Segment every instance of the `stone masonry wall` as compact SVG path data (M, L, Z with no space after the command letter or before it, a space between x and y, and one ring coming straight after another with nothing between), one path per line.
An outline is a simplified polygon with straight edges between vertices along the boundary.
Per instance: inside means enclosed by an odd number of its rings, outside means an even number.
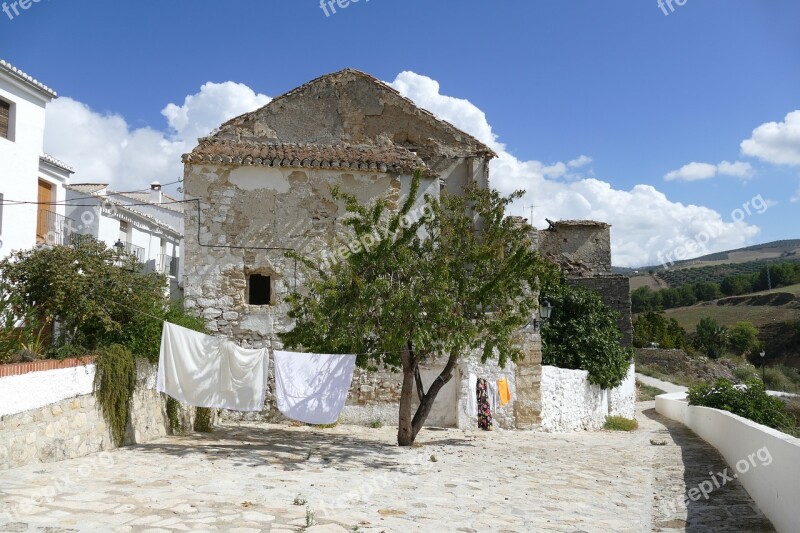
M631 348L633 333L629 277L623 276L605 276L589 278L572 278L568 280L571 284L591 289L597 291L606 305L619 313L618 325L623 335L622 345Z
M35 463L46 463L81 457L114 447L109 430L93 394L84 394L35 409L0 417L0 471ZM147 380L142 380L133 397L130 422L124 444L145 443L169 434L164 397L148 386Z
M611 251L610 228L607 224L584 221L580 223L562 222L556 222L548 229L539 232L539 249L541 253L554 259L569 269L566 265L575 265L586 271L582 274L588 277L611 275Z
M200 198L199 209L189 207L186 211L185 264L185 306L203 317L209 330L235 338L244 347L282 348L275 334L291 327L285 297L305 284L303 266L284 256L291 249L319 263L338 260L359 242L350 241L340 219L345 213L344 206L330 200L330 186L339 186L343 192L353 193L361 203L382 196L389 197L392 208L409 190L411 177L376 172L366 172L331 169L290 169L216 166L210 165L186 165L186 196ZM248 274L271 276L271 305L257 306L247 304ZM425 178L417 199L420 206L425 193L438 195L438 180Z

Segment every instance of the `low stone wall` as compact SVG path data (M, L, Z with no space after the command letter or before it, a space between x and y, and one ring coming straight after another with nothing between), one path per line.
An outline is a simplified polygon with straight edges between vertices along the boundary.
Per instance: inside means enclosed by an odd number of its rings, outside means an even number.
M634 418L636 393L634 364L630 366L628 374L622 384L615 389L605 390L588 382L588 371L563 369L550 366L543 366L541 382L542 410L541 415L542 419L540 429L547 432L567 432L581 430L594 430L602 428L607 416L624 416L628 418Z
M108 428L91 391L91 384L94 374L94 364L81 367L28 373L23 375L0 378L0 396L13 390L20 397L4 407L6 411L15 410L14 414L0 415L0 471L35 463L45 463L80 457L113 448L113 442ZM134 393L125 444L144 443L167 435L169 426L164 398L154 390L153 369L140 369L140 385ZM30 388L26 391L19 391L20 377ZM55 393L62 396L69 393L72 397L51 401ZM48 401L47 405L26 409L27 405L37 405Z

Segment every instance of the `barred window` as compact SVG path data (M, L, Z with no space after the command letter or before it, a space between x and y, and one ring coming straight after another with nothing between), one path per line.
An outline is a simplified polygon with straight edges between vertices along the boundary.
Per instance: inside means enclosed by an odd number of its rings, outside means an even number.
M8 139L9 137L9 127L10 107L10 103L0 100L0 137Z

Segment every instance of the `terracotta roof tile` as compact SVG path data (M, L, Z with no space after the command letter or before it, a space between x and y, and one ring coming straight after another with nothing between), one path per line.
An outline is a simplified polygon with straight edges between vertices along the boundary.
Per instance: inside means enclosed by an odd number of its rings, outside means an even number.
M395 146L344 145L285 144L262 143L205 139L192 152L183 156L183 162L207 162L225 165L319 168L347 168L369 172L412 174L417 168L422 168L426 176L436 176L416 154L404 148Z

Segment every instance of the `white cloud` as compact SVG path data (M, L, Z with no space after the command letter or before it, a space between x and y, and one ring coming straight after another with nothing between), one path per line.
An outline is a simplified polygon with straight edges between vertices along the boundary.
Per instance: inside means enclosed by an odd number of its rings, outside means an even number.
M582 155L577 158L568 162L567 165L572 168L579 168L590 164L593 160L592 158L585 155Z
M775 164L790 165L800 165L800 109L787 114L783 123L769 122L761 125L753 130L751 138L741 142L741 149L744 154Z
M800 186L798 186L798 188L794 194L790 199L790 202L795 203L796 203L800 202Z
M635 266L660 263L679 247L689 248L698 241L709 240L693 256L740 247L748 243L760 230L744 221L725 221L719 213L706 207L673 202L651 185L638 185L629 190L614 189L609 183L593 178L582 178L566 182L551 179L570 164L547 166L537 160L521 161L507 151L497 138L483 113L467 100L440 95L438 82L411 72L402 72L391 85L418 104L476 137L498 152L498 158L491 164L491 184L505 193L521 188L529 191L517 204L517 214L528 217L531 213L522 206L537 205L533 222L537 227L546 227L545 219L596 219L611 223L614 265ZM734 168L724 167L727 172L744 170L735 163L727 163ZM715 165L710 165L716 174L720 169Z
M607 221L613 225L614 263L623 267L660 262L659 253L664 255L694 239L700 233L713 235L707 249L712 252L746 245L759 229L744 222L726 222L720 214L708 208L674 202L650 185L638 185L629 190L618 190L602 180L571 175L568 170L582 167L592 162L587 156L548 165L536 160L522 161L510 154L495 134L484 113L468 101L439 94L439 84L432 79L409 72L399 74L392 85L415 102L475 136L494 149L500 155L492 164L492 185L506 193L523 187L529 191L518 203L516 214L528 216L530 212L522 206L537 205L533 222L539 227L545 227L544 217L552 219L587 218ZM182 105L170 104L161 111L167 122L163 132L150 128L132 128L123 117L112 113L100 113L70 98L60 98L48 106L46 148L49 153L74 165L77 172L72 181L110 181L116 188L132 189L145 188L150 181L172 181L183 173L180 155L194 147L197 137L206 135L226 120L266 104L270 99L242 84L228 83L206 83L197 94L187 96ZM729 173L743 170L737 163L730 163Z
M242 113L256 109L270 102L268 97L254 92L245 85L230 82L220 83L209 83L203 85L198 93L186 97L182 105L168 104L161 113L167 120L167 131L163 132L148 127L132 128L121 115L110 113L100 113L79 102L67 97L59 98L48 105L45 139L45 151L67 162L77 170L71 182L110 182L116 189L131 190L145 188L151 181L173 182L183 175L181 155L194 147L198 137L205 136L223 122Z
M728 161L723 161L717 165L706 163L693 162L686 165L677 170L668 173L663 177L667 181L695 181L711 179L719 175L723 175L737 177L743 179L749 179L753 174L753 169L750 163L737 161L732 163Z
M738 161L733 163L726 161L724 161L717 165L718 172L720 175L724 175L736 177L743 179L750 179L753 175L753 168L750 163Z

